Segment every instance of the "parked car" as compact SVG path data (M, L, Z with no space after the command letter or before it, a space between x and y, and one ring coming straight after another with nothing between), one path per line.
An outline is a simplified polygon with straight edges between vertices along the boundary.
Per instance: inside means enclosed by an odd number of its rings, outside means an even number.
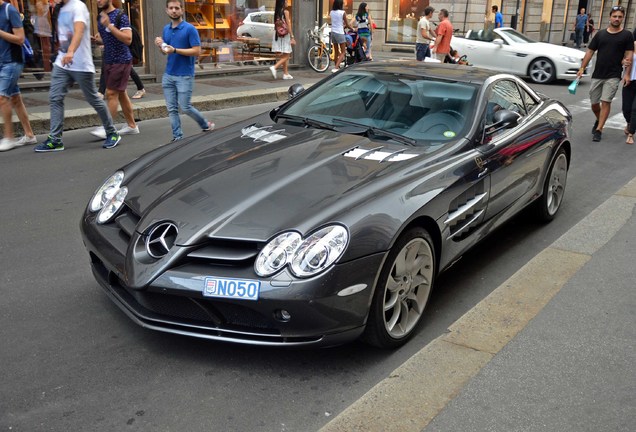
M551 82L557 79L575 79L577 71L581 66L584 52L573 48L535 41L514 29L505 27L491 30L469 30L464 37L454 36L451 41L451 46L463 55L467 55L469 61L472 65L490 69L494 71L509 73L528 78L534 83L543 84ZM587 77L587 69L583 75Z
M248 37L259 38L261 47L267 47L271 48L274 35L274 12L269 11L250 12L239 25L237 29L237 36L242 37Z
M465 66L404 61L363 63L346 68L304 91L297 82L289 90L293 98L271 111L227 127L162 146L118 170L98 188L82 216L81 231L95 277L108 295L134 322L149 329L221 341L272 346L334 345L360 337L374 345L387 348L399 347L412 336L423 316L438 274L451 266L464 252L526 207L541 221L552 221L562 204L571 154L571 115L562 104L536 92L517 77Z

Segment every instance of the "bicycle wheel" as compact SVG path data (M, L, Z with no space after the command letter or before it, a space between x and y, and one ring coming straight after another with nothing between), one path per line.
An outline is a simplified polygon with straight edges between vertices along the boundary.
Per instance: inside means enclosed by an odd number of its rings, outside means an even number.
M319 45L312 45L308 50L307 54L310 67L314 70L318 72L323 72L327 70L329 66L329 52L323 47Z

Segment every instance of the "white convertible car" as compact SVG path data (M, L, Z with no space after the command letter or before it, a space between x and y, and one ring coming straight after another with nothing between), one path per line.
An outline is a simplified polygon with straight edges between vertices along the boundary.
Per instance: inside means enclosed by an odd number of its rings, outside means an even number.
M472 65L526 77L535 83L543 84L551 82L557 79L574 79L584 56L584 52L579 50L563 46L535 41L512 28L505 27L492 30L469 30L464 37L453 36L451 43L452 48L457 50L460 55L466 55ZM585 71L585 77L591 68Z

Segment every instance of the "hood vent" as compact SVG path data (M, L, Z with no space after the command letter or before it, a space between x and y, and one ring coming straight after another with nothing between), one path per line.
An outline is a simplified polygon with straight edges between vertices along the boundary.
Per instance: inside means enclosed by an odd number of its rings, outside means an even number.
M358 160L362 159L379 161L380 163L385 162L397 162L411 159L417 156L417 154L410 154L404 153L404 150L393 151L393 152L382 150L383 147L378 147L373 149L355 148L343 154L343 156Z
M263 142L272 143L283 139L287 137L284 130L271 130L272 126L258 126L255 124L246 127L241 130L242 134L241 138L250 138L254 140L254 142Z

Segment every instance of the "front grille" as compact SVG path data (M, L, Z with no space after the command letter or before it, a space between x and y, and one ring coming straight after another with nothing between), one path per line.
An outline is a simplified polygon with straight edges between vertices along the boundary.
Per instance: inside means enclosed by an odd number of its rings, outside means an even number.
M213 239L189 252L187 256L189 259L202 262L206 264L211 264L238 267L248 266L252 264L263 246L260 242Z
M140 220L140 216L135 213L131 208L124 204L121 209L119 214L115 220L116 225L120 228L120 233L127 241L132 237L136 227Z
M224 302L211 299L187 297L179 295L141 291L131 289L119 288L118 291L124 291L129 295L128 302L139 316L149 317L147 311L157 315L154 319L161 318L172 320L176 318L192 321L204 326L217 328L222 327L245 331L251 331L276 335L280 333L275 327L275 321L248 307ZM131 304L132 300L137 304Z

